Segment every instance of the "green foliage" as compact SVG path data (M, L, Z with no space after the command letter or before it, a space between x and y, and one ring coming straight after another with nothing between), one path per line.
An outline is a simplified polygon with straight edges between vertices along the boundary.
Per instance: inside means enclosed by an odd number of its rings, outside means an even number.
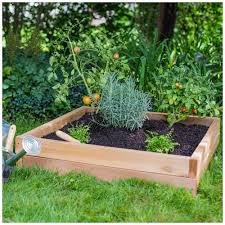
M4 117L16 117L20 114L32 115L38 117L47 117L51 118L64 113L82 104L82 97L84 94L84 88L82 84L76 84L68 89L68 95L69 107L60 107L55 100L54 91L54 87L57 83L47 79L49 63L48 65L49 56L47 54L33 55L28 54L28 49L17 51L12 63L7 53L4 54L3 69L3 113ZM62 75L58 73L59 79L62 79Z
M147 151L149 151L161 153L168 153L172 152L177 145L179 145L179 144L173 141L172 136L172 129L170 132L164 135L160 135L156 132L148 132L147 137L145 142L147 143L146 147Z
M25 55L21 52L19 52L16 57L12 65L9 64L8 61L4 61L3 68L3 111L4 115L10 116L16 116L17 113L21 113L30 114L38 116L44 116L46 112L46 109L52 102L51 88L49 83L46 78L47 68L47 59L45 55L42 55L38 58Z
M180 66L175 66L170 69L165 70L167 69L160 67L157 74L156 72L152 77L150 92L151 97L154 99L154 107L159 111L163 111L169 113L168 121L172 127L173 122L174 123L184 119L189 115L192 114L194 109L197 110L197 115L202 117L203 116L219 116L222 109L218 103L216 103L216 98L217 94L216 87L210 79L210 71L206 71L205 66L192 61L187 62L187 61L182 64L180 62ZM176 88L176 82L182 86L180 88ZM186 107L186 112L182 112L182 107Z
M102 95L98 110L101 112L106 123L115 127L124 127L131 130L141 128L146 118L146 112L150 110L151 106L150 107L151 102L149 96L141 91L135 89L135 83L131 77L127 79L124 83L120 83L114 75L109 76L106 84L102 91Z
M16 57L16 54L18 50L21 46L21 43L20 38L18 34L19 33L14 33L12 29L13 28L10 28L6 37L6 39L7 45L5 50L7 58L8 58L9 64L12 64Z
M130 35L130 37L126 44L126 48L125 53L127 55L132 72L133 70L133 75L135 78L139 86L139 89L146 91L150 88L148 84L151 82L151 78L153 73L157 71L158 67L162 64L162 60L165 43L159 43L158 41L158 37L157 32L154 33L154 37L151 41L147 40L144 36L133 31Z
M82 143L88 143L90 139L90 127L88 125L80 124L81 125L76 125L75 127L67 129L69 130L70 137L71 136L76 139L80 141Z
M38 26L40 30L44 32L47 35L46 42L50 42L55 39L58 34L57 29L62 27L69 21L74 24L78 21L82 21L82 25L85 29L85 32L94 31L100 29L104 29L107 33L108 37L115 32L122 30L121 33L131 28L134 24L134 12L131 8L127 3L108 3L104 2L98 3L92 3L60 2L55 2L30 4L25 2L21 3L16 3L12 2L8 3L5 2L3 5L3 27L5 32L7 32L9 25L13 26L13 29L17 29L19 32L22 31L29 33L29 29ZM106 19L106 22L97 27L91 23L100 17ZM76 39L77 31L78 30L74 30L73 35ZM17 10L12 10L15 6ZM12 23L11 21L12 17L14 19ZM23 15L22 17L19 15Z
M216 101L222 104L222 38L223 10L222 3L188 3L184 4L182 3L178 4L178 9L177 20L174 32L174 36L172 40L173 48L176 49L179 54L191 56L189 57L194 58L204 59L208 69L211 73L210 77L213 82L217 87L218 92Z
M106 75L111 72L114 72L118 74L118 79L123 79L131 72L126 57L122 55L117 60L113 58L114 53L118 52L120 53L122 46L122 42L117 35L116 37L118 45L112 37L110 40L104 32L98 32L91 35L87 35L82 32L83 27L79 24L79 30L81 34L78 41L71 39L71 33L75 28L71 25L68 26L64 27L64 31L61 31L61 35L56 42L54 42L52 46L53 52L49 62L50 64L48 78L50 80L55 84L53 88L54 90L55 102L63 107L69 106L68 93L69 88L80 83L84 84L87 94L91 97L93 92L100 92L106 81ZM74 53L74 48L79 47L81 51L78 53ZM60 80L58 74L62 74L61 78Z
M178 15L176 24L174 32L174 37L172 41L179 52L187 54L193 57L196 52L200 52L204 55L212 57L212 54L216 53L216 51L219 51L220 57L222 52L222 32L223 12L222 3L188 3L184 4L182 3L178 4Z

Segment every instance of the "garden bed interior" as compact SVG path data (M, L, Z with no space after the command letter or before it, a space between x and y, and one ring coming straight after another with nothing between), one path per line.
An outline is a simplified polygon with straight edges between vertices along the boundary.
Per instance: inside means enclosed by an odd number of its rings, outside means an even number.
M87 172L102 179L108 180L135 177L169 184L180 187L184 187L188 189L192 189L193 194L196 194L198 185L202 172L207 168L211 158L219 142L220 119L216 118L199 118L191 116L186 120L173 126L173 139L179 144L171 154L165 154L145 151L145 145L146 131L156 131L161 134L166 134L169 130L166 120L167 114L151 112L147 113L149 119L145 121L143 128L134 131L130 131L123 129L108 127L103 127L93 123L89 113L93 110L89 107L82 107L75 110L17 137L16 140L16 151L21 149L23 136L29 134L39 138L42 144L42 150L40 155L36 156L26 155L19 163L25 166L37 165L47 169L57 170L61 173L65 173L72 170L78 170ZM68 133L68 128L78 123L90 124L90 140L89 144L80 144L63 141L55 135L55 131L60 130Z
M169 128L168 123L164 120L151 120L151 117L145 121L142 128L131 131L123 128L106 127L99 125L103 123L101 116L95 114L91 115L88 113L79 119L71 122L67 124L62 128L60 130L68 134L69 134L68 129L77 125L82 124L89 125L90 129L90 140L88 144L93 144L120 148L124 148L132 150L139 150L146 151L146 145L145 141L147 136L147 131L154 131L160 134L166 134L172 130L172 136L174 141L179 144L171 154L182 155L187 156L191 156L194 151L208 130L208 126L201 125L195 124L187 125L180 123L174 124L173 128ZM53 132L43 137L49 139L64 141Z

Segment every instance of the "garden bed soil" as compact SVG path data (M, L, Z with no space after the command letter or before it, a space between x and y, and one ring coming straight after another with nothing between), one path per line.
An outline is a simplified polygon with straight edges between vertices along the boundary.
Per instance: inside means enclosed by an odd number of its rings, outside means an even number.
M209 127L202 125L187 125L180 123L174 124L170 129L167 122L163 120L146 120L142 128L131 131L124 128L105 127L100 125L102 122L101 116L95 114L94 120L100 123L93 122L93 119L89 112L81 118L70 123L66 125L59 130L69 134L68 129L81 123L90 126L90 139L89 144L99 145L130 149L137 150L145 151L146 131L155 131L160 134L166 134L172 129L173 131L172 136L173 140L179 144L170 154L180 155L187 156L191 156L199 144L206 133ZM48 139L58 140L62 141L61 137L60 139L54 132L42 137Z

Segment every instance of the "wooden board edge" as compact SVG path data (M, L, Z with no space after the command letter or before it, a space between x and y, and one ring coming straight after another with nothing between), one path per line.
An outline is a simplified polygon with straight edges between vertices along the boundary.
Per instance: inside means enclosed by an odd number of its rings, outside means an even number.
M197 177L197 179L198 185L203 174L206 169L207 171L207 169L214 154L219 144L220 140L220 120L221 119L217 118L213 121L211 128L211 132L210 137L211 140L207 147L206 152L201 164L200 172Z
M189 158L189 170L188 177L192 178L196 178L197 174L199 161L196 159L191 158L190 160Z
M57 141L46 139L38 138L41 142L43 149L39 156L42 157L58 159L71 161L75 161L83 163L89 163L106 166L108 165L113 167L131 169L138 168L138 170L153 172L175 175L176 176L183 176L188 177L189 160L189 156L181 156L175 155L132 150L116 148L106 146L102 146L86 144L71 143L62 141ZM160 163L156 165L155 163L160 161Z
M89 108L85 106L83 106L81 107L76 109L63 115L52 120L27 132L20 135L18 135L22 137L26 135L33 135L37 137L40 137L52 132L53 132L61 128L68 123L74 120L74 117L80 118L81 117L89 110Z
M88 174L96 177L100 179L109 181L121 179L125 179L133 177L161 183L166 184L172 185L178 187L182 187L187 189L192 190L192 194L195 195L197 190L197 183L196 179L189 178L185 177L181 177L169 175L153 173L149 172L138 171L125 169L89 164L77 162L73 162L65 160L53 159L49 159L40 157L30 156L24 156L23 166L27 166L30 167L35 165L45 169L56 171L61 174L65 174L71 171L82 171Z

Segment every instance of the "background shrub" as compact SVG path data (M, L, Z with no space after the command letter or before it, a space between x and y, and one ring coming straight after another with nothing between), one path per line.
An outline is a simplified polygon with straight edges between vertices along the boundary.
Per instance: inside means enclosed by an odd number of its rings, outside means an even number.
M165 89L171 90L171 82L175 82L175 76L177 68L189 67L189 73L196 74L195 69L189 66L200 62L204 67L205 73L198 72L197 76L202 81L202 76L206 76L204 83L208 81L209 91L212 96L209 104L202 103L199 115L216 115L222 104L222 3L176 3L176 21L173 34L167 35L168 40L161 41L161 29L156 23L160 15L160 8L164 3L142 3L138 4L114 3L37 3L33 4L27 3L3 3L3 111L4 117L13 117L22 112L37 117L55 117L81 105L82 96L88 94L81 80L72 66L70 51L68 47L68 42L64 39L62 27L69 24L73 45L81 46L81 52L78 58L80 68L82 68L92 90L100 92L106 81L106 72L112 72L118 75L117 79L126 79L131 74L139 89L150 93L153 97L153 111L173 111L175 107L171 105L167 108L157 107L162 103ZM159 79L166 84L156 91L153 89ZM104 17L106 21L98 25L92 25L93 20ZM120 56L119 60L113 60L112 55L117 51ZM202 90L199 94L205 100L206 92ZM182 93L180 104L187 101ZM195 89L201 89L197 81ZM168 2L164 7L172 7ZM172 28L172 22L168 25ZM189 93L190 89L184 89ZM53 15L54 10L58 11Z
M46 78L48 62L48 56L44 55L40 55L38 58L36 57L26 55L21 52L16 55L14 60L12 64L11 64L6 61L4 62L3 77L4 81L3 82L3 115L15 115L18 113L32 114L37 116L41 116L45 115L47 109L52 102L52 89L49 83Z
M55 103L54 94L53 83L47 79L48 77L48 71L49 63L48 65L49 56L45 54L42 54L37 57L28 55L21 51L20 53L16 55L14 60L12 64L7 61L4 62L3 77L3 116L6 118L13 118L18 116L18 114L23 114L40 118L41 117L47 117L51 118L63 113L82 104L82 96L84 92L83 84L75 85L69 89L70 102L71 108L61 108Z

